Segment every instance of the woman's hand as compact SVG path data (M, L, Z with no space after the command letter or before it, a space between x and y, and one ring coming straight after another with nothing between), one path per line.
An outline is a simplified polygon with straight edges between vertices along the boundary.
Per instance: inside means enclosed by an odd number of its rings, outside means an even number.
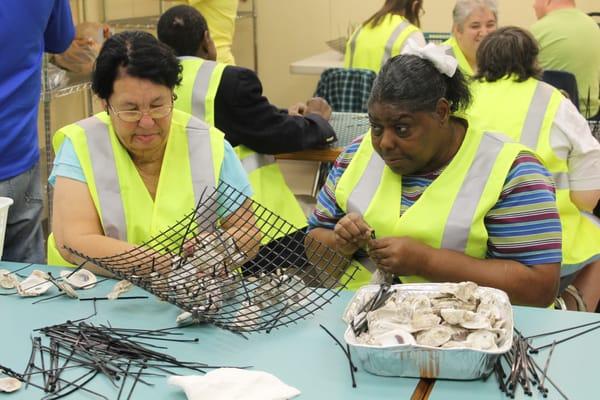
M352 256L360 247L365 247L370 237L372 230L360 215L356 213L349 213L339 220L334 229L335 249L339 252L348 257Z
M428 255L431 249L430 247L416 240L409 237L385 237L387 238L369 240L368 245L368 249L369 255L379 268L386 272L401 276L414 275L418 275L420 267L426 263Z

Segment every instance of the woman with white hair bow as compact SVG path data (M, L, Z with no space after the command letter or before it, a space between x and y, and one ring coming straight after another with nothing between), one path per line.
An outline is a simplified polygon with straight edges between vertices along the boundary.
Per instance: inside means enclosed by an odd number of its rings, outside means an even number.
M444 48L430 44L422 48L413 45L406 53L390 59L383 67L374 84L368 105L371 130L347 147L337 160L318 198L316 207L309 219L310 236L357 260L362 266L349 287L354 289L369 282L373 271L385 276L392 274L404 282L443 281L471 281L507 291L513 303L546 306L553 302L558 286L561 255L561 233L551 176L534 154L521 145L507 142L497 135L473 131L466 120L458 116L470 103L470 93L463 74L457 69L457 60L445 54ZM522 196L534 187L537 196ZM316 249L308 248L309 255L314 261Z
M453 10L453 14L452 37L443 44L450 46L448 53L457 59L460 68L463 73L469 77L473 75L476 70L476 53L482 39L497 28L498 14L497 0L457 0Z

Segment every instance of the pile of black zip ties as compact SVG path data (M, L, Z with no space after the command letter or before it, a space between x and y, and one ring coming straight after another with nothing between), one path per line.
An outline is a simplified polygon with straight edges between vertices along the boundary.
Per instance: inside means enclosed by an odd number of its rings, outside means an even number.
M25 383L25 387L30 385L46 392L44 400L55 400L80 390L102 399L121 399L127 385L129 392L126 399L130 399L138 382L147 385L153 385L144 378L154 376L181 375L175 371L183 368L198 373L205 373L207 369L222 368L202 363L181 361L172 356L158 351L168 348L148 342L155 341L188 342L193 343L198 342L197 338L192 339L180 338L183 333L174 331L182 326L153 330L116 328L109 325L94 325L83 320L78 320L36 329L47 337L49 342L46 346L40 336L32 336L32 349L25 371L21 374L0 364L0 371ZM107 377L118 392L118 396L106 396L85 387L100 373Z
M564 400L569 400L567 396L548 375L548 369L552 355L557 345L571 340L600 328L600 320L554 331L525 337L515 328L512 348L498 359L493 370L501 391L509 397L514 399L518 386L522 387L524 393L532 397L535 387L544 397L548 397L548 382ZM583 328L591 327L585 330L540 346L533 346L532 341L535 339ZM538 354L541 350L550 349L543 368L535 361L531 354Z

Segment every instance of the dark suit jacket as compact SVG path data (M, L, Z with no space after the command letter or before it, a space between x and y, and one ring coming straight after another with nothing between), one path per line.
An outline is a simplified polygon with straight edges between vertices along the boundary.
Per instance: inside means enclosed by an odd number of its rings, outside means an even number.
M215 121L215 126L225 133L225 137L234 147L241 144L257 152L271 154L290 152L322 147L335 140L335 134L330 124L320 116L315 114L309 114L304 117L300 116L289 116L286 110L281 110L269 103L268 99L262 94L262 85L256 74L251 70L245 68L233 66L227 66L224 70L217 92L214 105Z

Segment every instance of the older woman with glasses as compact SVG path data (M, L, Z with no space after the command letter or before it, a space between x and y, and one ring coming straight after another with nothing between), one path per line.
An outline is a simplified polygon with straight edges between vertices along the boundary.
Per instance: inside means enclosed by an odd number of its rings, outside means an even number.
M130 251L175 223L193 210L203 194L214 188L219 192L216 225L230 233L247 254L252 254L260 239L247 198L251 193L250 185L239 161L220 131L185 113L173 110L174 88L181 80L181 65L172 51L147 32L121 32L106 41L97 59L92 81L92 89L101 101L105 111L61 129L53 137L56 159L49 181L54 185L53 232L48 241L48 263L52 265L71 265L82 261L67 248L94 258L105 257ZM219 200L231 197L231 192L240 193L239 200Z

